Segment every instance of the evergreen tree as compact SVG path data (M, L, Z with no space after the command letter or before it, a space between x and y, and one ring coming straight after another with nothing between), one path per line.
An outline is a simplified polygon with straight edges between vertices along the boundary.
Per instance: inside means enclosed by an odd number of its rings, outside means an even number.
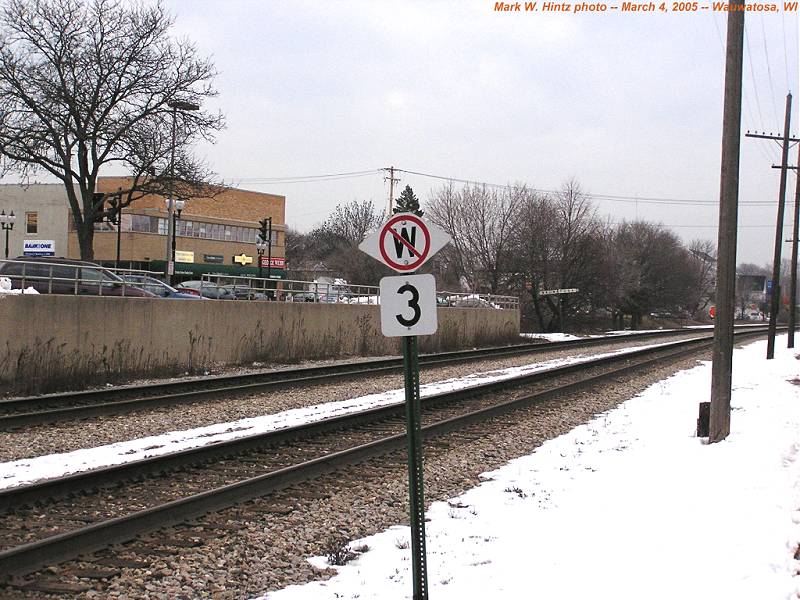
M407 185L396 202L396 206L393 210L394 215L401 212L410 212L415 214L420 217L424 214L420 207L419 200L415 195L411 187Z

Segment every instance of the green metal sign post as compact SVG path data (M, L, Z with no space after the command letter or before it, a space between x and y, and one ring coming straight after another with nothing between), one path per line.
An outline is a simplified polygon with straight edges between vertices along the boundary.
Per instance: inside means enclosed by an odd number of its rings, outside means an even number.
M373 234L367 237L358 247L401 275L381 278L380 283L381 332L388 337L403 337L403 342L408 458L409 493L413 586L413 600L428 600L427 562L425 536L425 510L423 476L423 460L417 335L433 335L438 327L435 279L431 274L415 275L415 271L451 240L445 232L421 219L421 213L401 212L393 215Z
M425 540L425 511L423 477L423 459L421 429L421 417L417 336L409 336L403 338L408 457L409 495L413 583L413 600L428 600L427 564Z

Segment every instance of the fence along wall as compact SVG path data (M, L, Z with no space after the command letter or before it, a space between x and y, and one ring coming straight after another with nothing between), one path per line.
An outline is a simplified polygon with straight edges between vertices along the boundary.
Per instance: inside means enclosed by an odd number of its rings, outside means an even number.
M289 363L307 359L400 354L400 338L386 338L381 334L379 306L313 303L169 300L165 299L39 295L0 296L0 389L25 394L81 387L87 383L100 384L135 377L202 372L220 365ZM519 311L466 308L439 308L438 312L439 328L437 334L419 338L422 353L500 344L519 338Z

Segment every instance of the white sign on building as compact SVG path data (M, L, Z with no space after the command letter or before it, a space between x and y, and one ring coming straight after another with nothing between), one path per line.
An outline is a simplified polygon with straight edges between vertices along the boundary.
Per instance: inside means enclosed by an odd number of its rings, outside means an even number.
M55 244L54 240L24 240L23 251L23 256L55 256Z

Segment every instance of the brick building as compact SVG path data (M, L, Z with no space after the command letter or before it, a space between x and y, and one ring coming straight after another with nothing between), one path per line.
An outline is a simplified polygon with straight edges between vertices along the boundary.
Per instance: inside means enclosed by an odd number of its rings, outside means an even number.
M188 200L176 223L176 259L174 279L178 281L195 278L204 273L224 275L255 276L258 272L258 258L256 244L260 219L272 217L272 232L270 277L285 278L285 197L281 196L231 188L227 188L213 197L199 197ZM167 209L164 196L152 195L135 201L123 211L120 238L121 266L164 272L167 255ZM104 223L96 225L94 237L94 260L107 265L114 265L117 249L117 232L115 227ZM97 191L108 193L129 187L129 179L124 177L100 177L97 183ZM69 257L78 258L80 254L76 230L70 226L68 241ZM263 265L262 276L267 277L267 264Z

